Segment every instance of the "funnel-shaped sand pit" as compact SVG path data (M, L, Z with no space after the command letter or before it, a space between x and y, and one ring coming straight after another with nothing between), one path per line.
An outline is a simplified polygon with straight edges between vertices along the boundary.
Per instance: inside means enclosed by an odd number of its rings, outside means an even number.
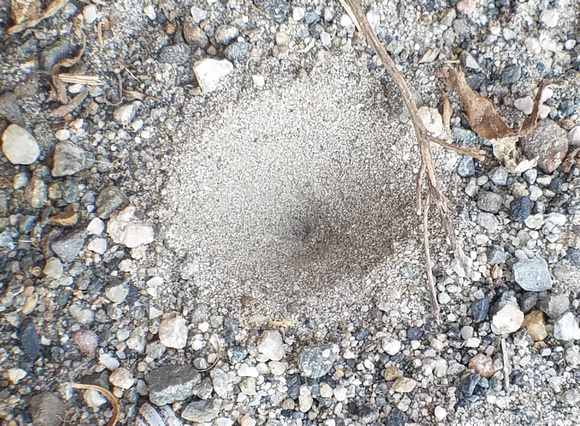
M225 89L201 102L194 102L184 115L191 117L175 134L174 141L177 147L173 170L165 201L168 206L166 244L177 250L196 272L183 288L171 288L175 292L186 292L195 287L197 300L233 311L243 309L242 301L254 300L254 311L277 316L290 312L302 312L314 315L335 312L339 306L357 306L378 298L385 301L404 284L397 271L407 255L420 256L420 244L417 240L417 221L414 211L414 182L418 161L410 127L400 121L402 109L395 90L384 87L378 79L359 69L346 69L337 58L303 78L272 81L263 89L252 88L241 93Z

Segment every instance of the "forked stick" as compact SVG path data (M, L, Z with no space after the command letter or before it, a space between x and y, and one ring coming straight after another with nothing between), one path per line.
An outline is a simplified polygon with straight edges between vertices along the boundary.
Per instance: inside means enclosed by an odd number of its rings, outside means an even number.
M446 142L429 135L419 115L418 110L406 81L397 69L396 65L369 24L358 0L340 0L343 6L357 27L363 34L369 44L385 67L388 73L397 86L409 113L414 130L421 158L421 166L417 176L416 189L416 202L417 214L423 216L424 247L426 258L426 267L432 311L435 320L439 324L439 307L437 303L436 293L429 248L428 217L429 205L432 200L437 208L441 219L442 226L446 233L454 253L462 268L467 272L467 260L460 245L449 217L448 204L446 197L442 192L434 168L431 149L431 143L437 143L447 148L478 159L484 159L483 151L457 147ZM426 195L422 195L426 181Z

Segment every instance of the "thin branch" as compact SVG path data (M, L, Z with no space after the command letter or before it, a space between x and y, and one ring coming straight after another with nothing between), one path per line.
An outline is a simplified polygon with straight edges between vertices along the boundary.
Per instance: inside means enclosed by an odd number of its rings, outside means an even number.
M433 277L431 267L432 263L430 259L428 229L426 221L428 208L432 197L434 203L438 211L444 229L450 241L450 245L461 266L467 273L467 261L459 242L456 236L449 216L447 200L440 187L433 163L431 143L437 143L452 150L477 158L483 159L483 152L466 148L455 147L447 142L440 140L429 135L419 115L418 110L406 81L369 24L358 0L340 0L342 4L359 30L363 33L367 41L385 67L388 73L397 86L409 113L414 130L421 158L421 166L417 179L416 205L418 214L423 214L424 230L424 240L426 260L426 267L433 313L437 321L439 317L439 308L437 303ZM422 201L424 191L426 194L426 202Z
M432 313L437 324L440 324L439 306L437 298L436 285L432 270L433 264L430 254L430 252L428 222L428 218L430 202L430 196L428 192L425 202L425 206L423 212L423 236L426 264L426 268L431 305Z

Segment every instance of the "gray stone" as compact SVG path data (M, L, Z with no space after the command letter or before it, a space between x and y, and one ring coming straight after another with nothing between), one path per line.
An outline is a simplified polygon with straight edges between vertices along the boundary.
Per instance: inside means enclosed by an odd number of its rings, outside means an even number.
M241 41L243 42L236 42L232 44L225 48L224 53L225 58L231 61L242 61L246 60L249 56L250 52L250 47L249 43Z
M501 75L501 81L502 85L511 85L517 83L521 77L521 73L522 71L521 67L517 65L513 65L505 68Z
M538 166L547 173L550 173L560 166L567 154L568 150L568 139L567 132L552 120L540 120L535 130L530 134L521 140L523 151L527 158L532 159L538 157Z
M129 292L129 286L127 282L116 284L107 286L105 290L105 296L112 302L118 304L123 302L127 296Z
M58 257L65 263L71 262L76 259L84 245L87 237L86 231L82 230L78 230L76 231L68 232L56 240L51 243L51 248Z
M181 414L181 417L188 421L196 423L205 423L210 422L218 416L221 406L221 400L200 400L198 401L193 401L187 405Z
M482 68L481 67L477 61L470 53L466 51L462 51L460 55L460 61L464 68L470 69L477 72L481 72Z
M468 156L463 156L460 161L458 165L457 172L460 177L465 178L474 176L475 172L475 166L473 158Z
M29 182L24 191L24 195L26 199L30 204L34 208L43 208L46 204L48 200L47 191L46 185L42 179L36 177L32 177Z
M15 94L11 92L7 92L0 96L0 115L10 122L10 123L15 124L21 127L24 127L24 121L21 109Z
M110 186L102 190L97 197L96 202L96 210L97 216L103 219L108 219L111 214L125 202L126 198L120 189L114 186Z
M489 250L487 254L487 263L490 265L497 265L504 264L506 260L506 253L500 248L494 247Z
M87 168L87 153L81 148L73 144L72 142L65 141L63 142L59 142L55 147L53 161L52 176L57 177L70 176Z
M498 186L507 186L508 174L507 170L501 167L496 167L488 173L488 176L493 183Z
M569 298L569 294L550 294L541 299L539 303L539 308L544 312L551 318L554 319L559 317L568 310L570 305Z
M13 250L15 247L15 243L11 233L9 229L8 229L1 233L0 234L0 248L4 248L9 250Z
M495 215L491 213L482 212L478 214L476 221L482 228L492 232L496 230L499 224L499 222Z
M33 396L30 400L29 410L34 426L58 426L62 425L63 421L66 417L65 406L63 402L53 393L47 391Z
M188 332L187 323L185 319L178 316L178 317L169 318L165 319L160 323L158 332L161 343L165 346L170 348L181 349L185 347L187 343Z
M192 17L189 16L184 19L183 34L186 42L191 45L198 47L202 49L206 49L209 45L209 39L205 32L196 24Z
M498 213L501 209L503 202L503 197L499 194L488 191L481 191L478 197L477 205L479 209L485 212L492 213Z
M175 402L182 401L192 396L194 388L201 380L201 375L189 364L181 365L169 365L160 367L150 372L147 379L150 401L157 405L171 404Z
M304 376L314 378L319 378L329 373L338 355L339 351L338 345L334 344L324 344L317 346L308 346L302 349L298 357L298 365Z
M220 25L215 31L214 36L217 43L221 45L226 46L230 45L239 35L239 29L232 25Z
M159 54L159 61L163 63L167 63L176 65L180 65L186 63L189 59L192 52L192 48L186 43L179 43L179 44L168 46L163 47Z
M513 265L512 270L516 283L523 289L527 291L533 291L538 292L548 290L552 287L552 281L548 269L548 265L544 259L537 258L535 259L524 259L519 261Z
M74 56L73 47L70 39L61 39L49 47L41 50L40 53L40 63L42 68L47 71L50 71L53 66L60 61L66 58Z
M580 338L580 328L577 320L572 312L567 312L560 317L554 324L553 333L554 338L562 341L579 340Z
M16 124L10 124L4 131L2 135L2 151L7 158L12 164L21 165L28 165L34 163L38 158L40 154L40 150L38 144L32 135L22 127Z
M578 346L572 346L565 351L565 359L568 366L574 368L580 366L580 347Z
M137 112L142 104L140 101L135 101L120 106L116 108L113 114L113 117L116 122L122 125L128 125L132 122L135 117Z

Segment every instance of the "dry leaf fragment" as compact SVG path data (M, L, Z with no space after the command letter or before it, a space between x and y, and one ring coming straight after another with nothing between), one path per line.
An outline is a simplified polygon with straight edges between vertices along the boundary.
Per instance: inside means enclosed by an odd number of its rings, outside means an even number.
M53 16L59 11L67 4L69 0L55 0L50 4L42 14L43 15L38 16L38 14L34 16L31 14L29 19L27 19L13 26L7 30L7 34L12 35L20 32L28 28L34 27L43 20Z
M14 24L19 24L27 20L35 19L40 16L40 0L12 0L10 8L11 18Z
M88 93L88 89L85 87L82 92L76 95L68 104L60 106L51 112L50 115L52 117L63 117L70 113L82 103L86 97Z
M430 48L422 57L419 61L419 64L428 63L433 62L438 56L440 52L440 48L436 47L432 48Z
M114 395L106 389L97 385L83 384L71 382L71 388L79 390L94 390L102 394L107 400L111 406L113 411L113 415L112 416L107 423L107 426L115 426L119 418L119 413L120 411L118 402Z
M75 84L81 84L93 86L98 86L103 84L103 81L99 79L99 77L95 75L81 75L66 73L58 74L58 78L62 81L66 83Z
M473 130L483 137L490 140L497 139L502 139L516 134L505 122L496 111L491 100L480 95L473 91L467 83L463 72L454 68L446 67L440 70L446 84L460 95L464 108L466 111L467 119Z
M493 149L493 154L509 171L513 172L517 164L517 152L516 145L518 141L518 136L511 136L498 139L492 139Z
M537 124L540 107L542 106L543 100L542 96L545 89L550 85L550 81L544 81L539 87L533 103L533 107L532 112L525 120L519 132L519 136L525 136L531 133L535 128Z

